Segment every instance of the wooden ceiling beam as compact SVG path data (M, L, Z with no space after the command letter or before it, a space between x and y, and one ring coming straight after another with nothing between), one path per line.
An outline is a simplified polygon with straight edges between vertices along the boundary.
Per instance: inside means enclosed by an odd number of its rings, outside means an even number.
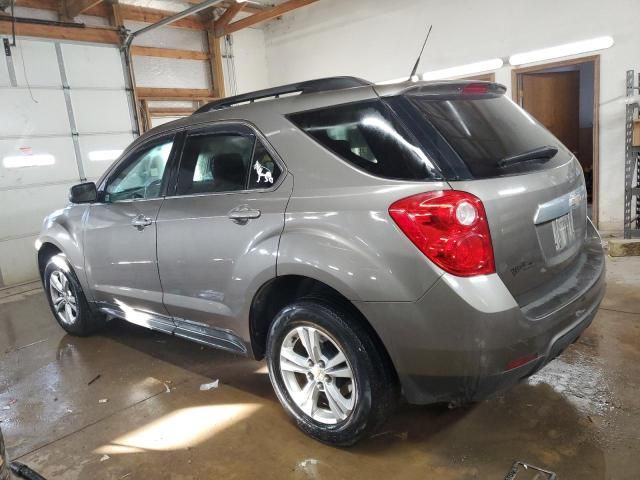
M217 99L210 90L206 89L169 88L137 87L136 88L137 97L142 100L169 101L179 101L183 100L190 101L204 100L211 101Z
M187 50L172 49L152 47L131 46L130 53L135 56L143 56L158 57L191 60L208 60L210 55L206 52Z
M217 38L223 36L224 29L235 17L239 13L243 10L246 5L245 3L236 3L232 5L213 23L214 33Z
M173 117L188 116L192 114L195 109L181 108L165 107L167 108L157 108L149 107L148 111L151 117Z
M274 5L269 4L265 4L264 7L258 6L254 4L245 4L244 11L253 14L262 12L269 8L270 8ZM238 2L232 1L225 1L218 5L220 7L229 8ZM192 4L196 4L201 3L202 0L187 0L187 3Z
M294 10L318 1L319 0L289 0L276 6L231 23L224 28L221 36L227 35L262 22L272 19Z
M119 33L116 29L107 27L72 27L53 25L45 25L37 23L24 23L20 22L15 24L16 31L16 35L23 36L41 37L68 40L112 44L116 45L120 43L120 37ZM0 21L0 34L11 34L12 23L8 21Z
M168 11L135 6L123 4L119 4L121 19L146 23L154 23L175 14L175 12ZM59 4L57 0L16 0L16 5L19 6L38 9L59 11ZM205 24L196 16L191 16L177 21L168 26L172 27L199 30L205 30ZM88 15L109 18L113 15L112 6L106 3L99 3L87 9L83 14Z

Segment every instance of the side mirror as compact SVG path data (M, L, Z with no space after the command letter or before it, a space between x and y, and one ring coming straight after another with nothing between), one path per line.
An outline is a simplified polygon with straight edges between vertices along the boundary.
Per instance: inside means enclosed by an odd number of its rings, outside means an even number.
M70 190L69 199L72 203L78 204L85 203L92 203L97 201L97 191L96 186L94 182L86 182L72 186Z

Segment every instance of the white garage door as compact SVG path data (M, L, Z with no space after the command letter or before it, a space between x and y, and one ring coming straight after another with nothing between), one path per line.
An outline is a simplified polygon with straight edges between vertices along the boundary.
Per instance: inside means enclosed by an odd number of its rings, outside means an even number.
M0 63L0 286L14 285L37 278L34 243L45 215L68 204L68 189L73 184L86 179L95 181L134 137L134 130L119 48L110 46L18 38L17 45Z

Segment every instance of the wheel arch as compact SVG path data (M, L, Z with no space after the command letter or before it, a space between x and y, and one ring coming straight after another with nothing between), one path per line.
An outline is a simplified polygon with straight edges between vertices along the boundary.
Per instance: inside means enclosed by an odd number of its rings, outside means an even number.
M255 294L251 305L249 317L250 343L254 358L261 360L265 357L267 337L270 326L276 314L287 305L301 298L312 299L325 303L329 306L336 305L350 313L367 331L392 370L397 380L397 373L393 362L386 347L377 332L361 311L347 297L331 286L319 280L304 275L283 275L271 279L262 285Z

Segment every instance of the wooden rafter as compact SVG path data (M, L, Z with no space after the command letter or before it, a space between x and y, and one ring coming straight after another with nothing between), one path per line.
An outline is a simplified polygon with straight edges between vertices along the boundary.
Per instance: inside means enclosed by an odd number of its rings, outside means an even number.
M175 12L135 6L123 4L119 4L119 11L122 21L127 20L148 23L154 23L175 14ZM59 11L59 4L57 0L16 0L16 5L19 6L47 10ZM99 3L85 10L84 14L94 16L109 18L113 17L113 6L107 3ZM198 30L204 30L206 25L196 16L191 16L175 22L169 26L173 27Z
M220 36L226 35L282 15L296 9L318 1L319 0L289 0L285 2L269 9L252 15L229 24L223 28Z
M113 44L120 44L120 37L119 33L116 29L107 27L89 27L81 28L53 25L45 25L37 23L24 23L20 22L15 24L16 34L20 36L26 36L52 38L58 39ZM5 21L0 21L0 34L10 34L12 27L11 22Z
M267 9L272 7L273 5L269 4L265 4L264 7L259 6L254 4L246 4L244 7L244 11L251 13L259 13ZM238 2L232 0L228 0L219 4L220 7L229 8ZM187 0L187 3L192 4L196 4L201 3L202 0Z
M72 19L101 3L103 0L62 0L62 10L65 17Z
M224 77L222 62L222 55L220 43L220 39L216 37L213 31L209 30L207 33L207 41L210 59L209 63L210 67L210 76L213 94L220 99L225 96Z
M207 89L168 88L136 87L137 96L140 100L187 101L205 100L210 101L217 98Z
M148 111L151 117L176 117L187 116L191 115L195 109L171 107L161 108L157 108L149 107Z
M224 28L231 22L238 13L243 10L247 3L235 3L228 8L214 23L214 32L216 37L219 37L223 35Z
M132 46L130 50L131 54L135 56L145 56L192 60L208 60L210 55L206 52L187 50L172 49L151 47Z

